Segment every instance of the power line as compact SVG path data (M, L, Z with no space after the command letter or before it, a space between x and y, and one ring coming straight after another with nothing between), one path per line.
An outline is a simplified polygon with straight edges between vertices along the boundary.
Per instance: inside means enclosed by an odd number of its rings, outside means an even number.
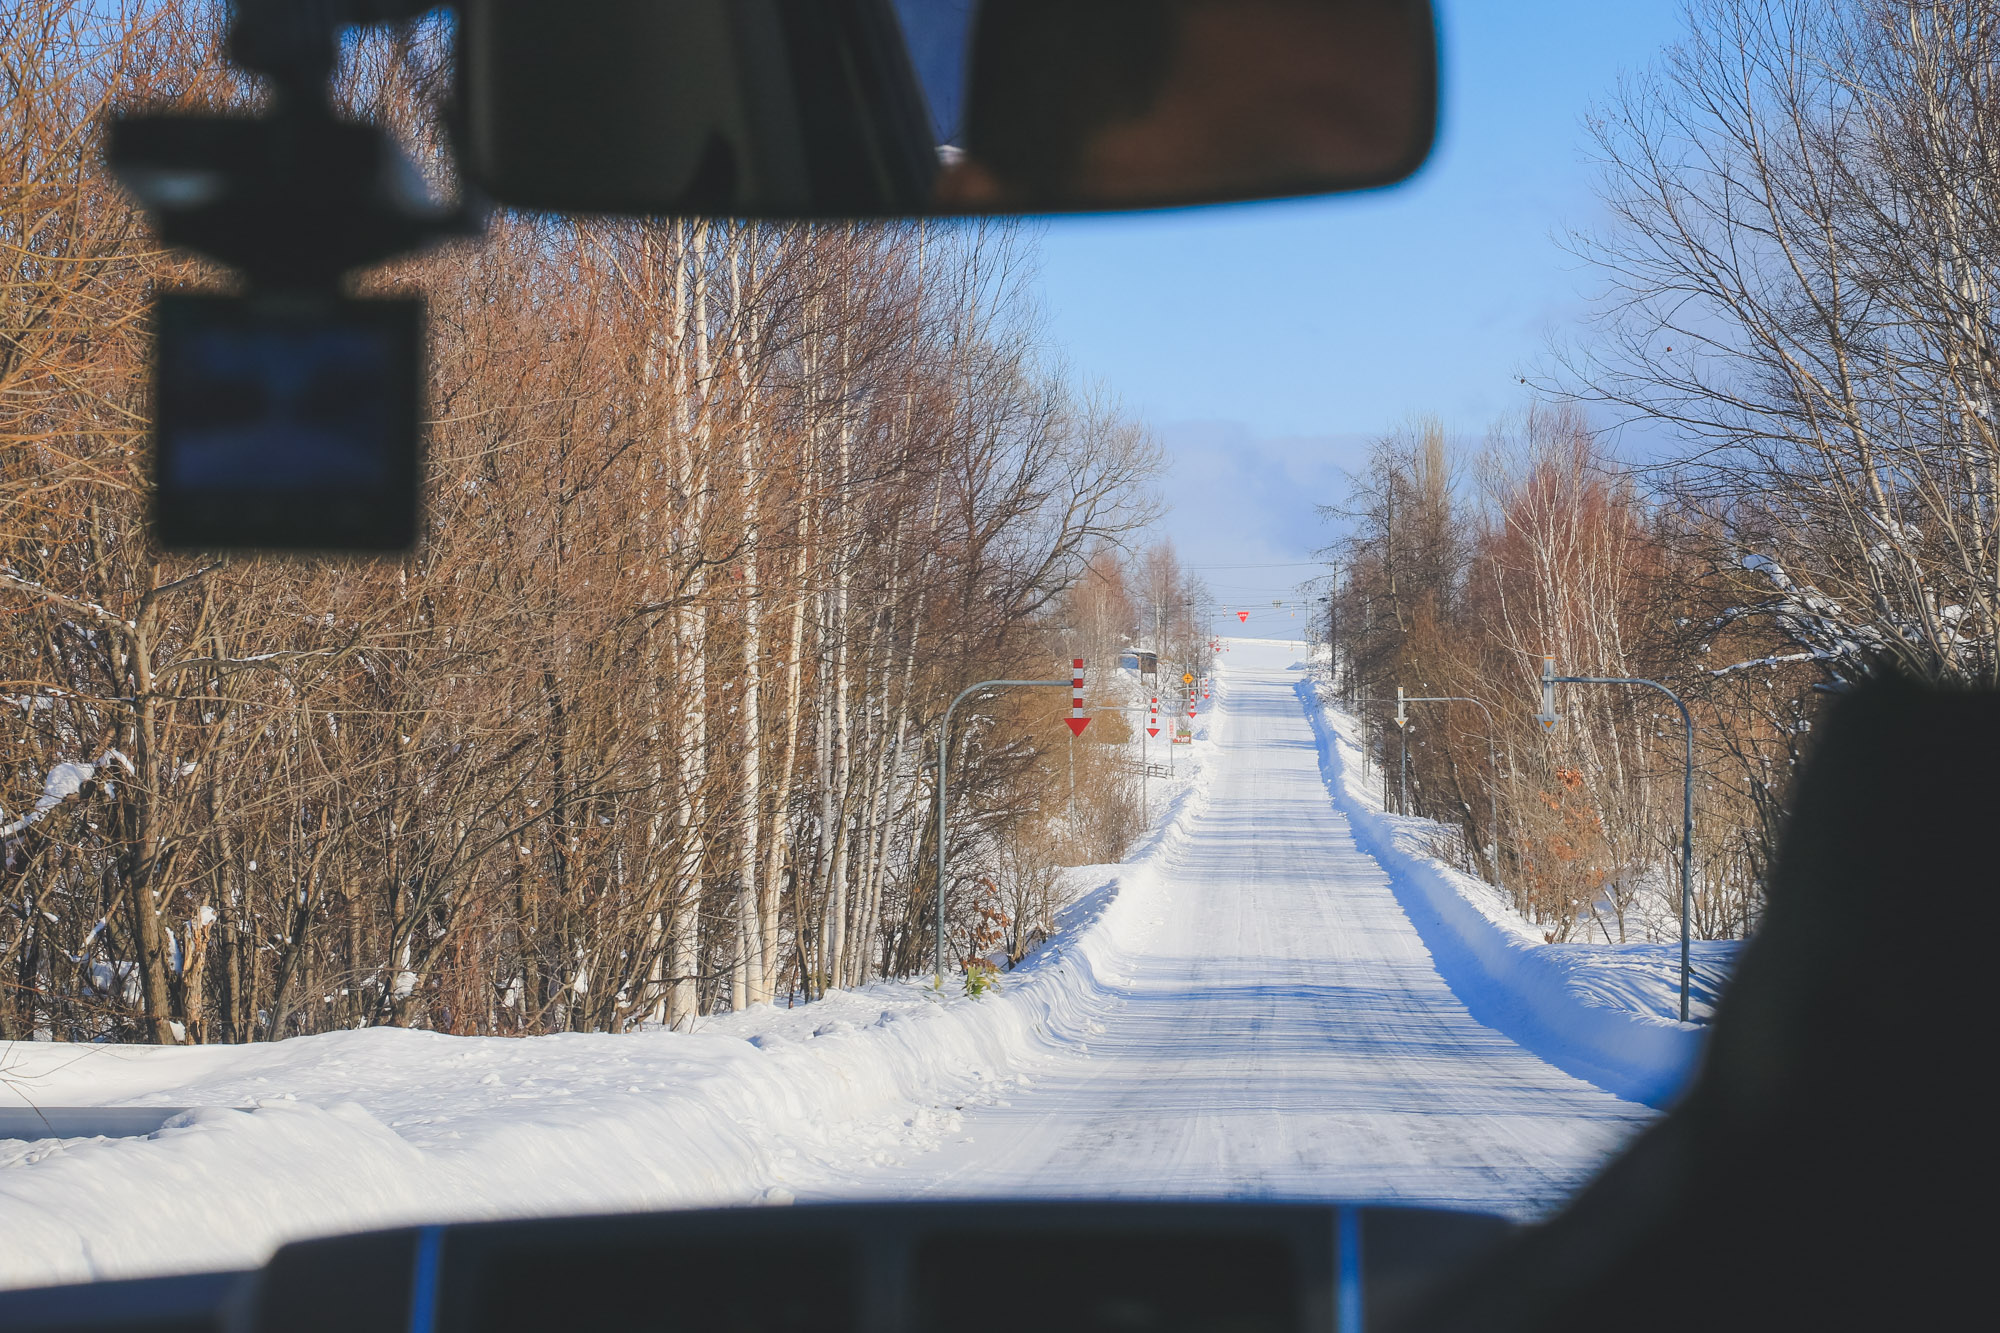
M1318 560L1305 561L1240 564L1191 564L1184 567L1190 569L1227 570L1248 570L1310 567L1314 568L1327 566L1329 562Z

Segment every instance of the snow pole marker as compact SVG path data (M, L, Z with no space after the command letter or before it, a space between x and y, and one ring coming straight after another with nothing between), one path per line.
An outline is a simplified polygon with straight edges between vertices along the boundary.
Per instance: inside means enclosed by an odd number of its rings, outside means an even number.
M1072 683L1073 697L1071 714L1066 723L1075 737L1081 737L1090 720L1084 713L1083 691L1085 682L1084 675L1084 659L1073 659L1073 674Z

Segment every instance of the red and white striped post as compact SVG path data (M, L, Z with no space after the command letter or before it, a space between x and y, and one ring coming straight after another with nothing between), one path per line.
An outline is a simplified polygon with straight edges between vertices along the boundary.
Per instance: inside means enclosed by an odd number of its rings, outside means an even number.
M1150 767L1147 752L1147 737L1156 738L1159 732L1158 698L1154 695L1150 700L1148 721L1145 733L1141 738L1142 802L1142 825L1150 828L1150 804L1149 795Z
M1084 659L1073 659L1073 671L1072 688L1073 692L1072 713L1066 721L1074 736L1080 737L1088 725L1090 720L1084 713Z

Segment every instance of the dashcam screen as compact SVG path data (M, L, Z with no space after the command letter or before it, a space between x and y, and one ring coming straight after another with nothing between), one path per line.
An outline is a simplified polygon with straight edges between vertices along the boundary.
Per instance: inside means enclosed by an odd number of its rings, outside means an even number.
M415 386L420 372L420 309L412 302L331 301L280 306L214 297L171 297L161 302L157 370L157 457L161 527L173 544L262 544L289 536L304 544L381 545L383 525L414 504L417 438Z

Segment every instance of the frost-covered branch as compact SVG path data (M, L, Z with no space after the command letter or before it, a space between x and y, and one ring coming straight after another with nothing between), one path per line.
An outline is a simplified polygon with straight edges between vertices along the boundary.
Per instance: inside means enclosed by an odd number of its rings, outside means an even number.
M1805 662L1834 660L1828 653L1808 652L1771 656L1733 664L1724 668L1708 670L1706 674L1713 677L1720 677L1744 670Z
M240 657L211 657L184 659L156 668L155 677L162 679L168 676L192 670L213 670L223 674L242 670L275 669L296 661L337 657L349 651L347 646L304 650L282 650Z
M23 578L10 570L0 569L0 587L26 594L92 619L101 624L124 631L132 631L137 626L97 603L66 596L34 581Z

